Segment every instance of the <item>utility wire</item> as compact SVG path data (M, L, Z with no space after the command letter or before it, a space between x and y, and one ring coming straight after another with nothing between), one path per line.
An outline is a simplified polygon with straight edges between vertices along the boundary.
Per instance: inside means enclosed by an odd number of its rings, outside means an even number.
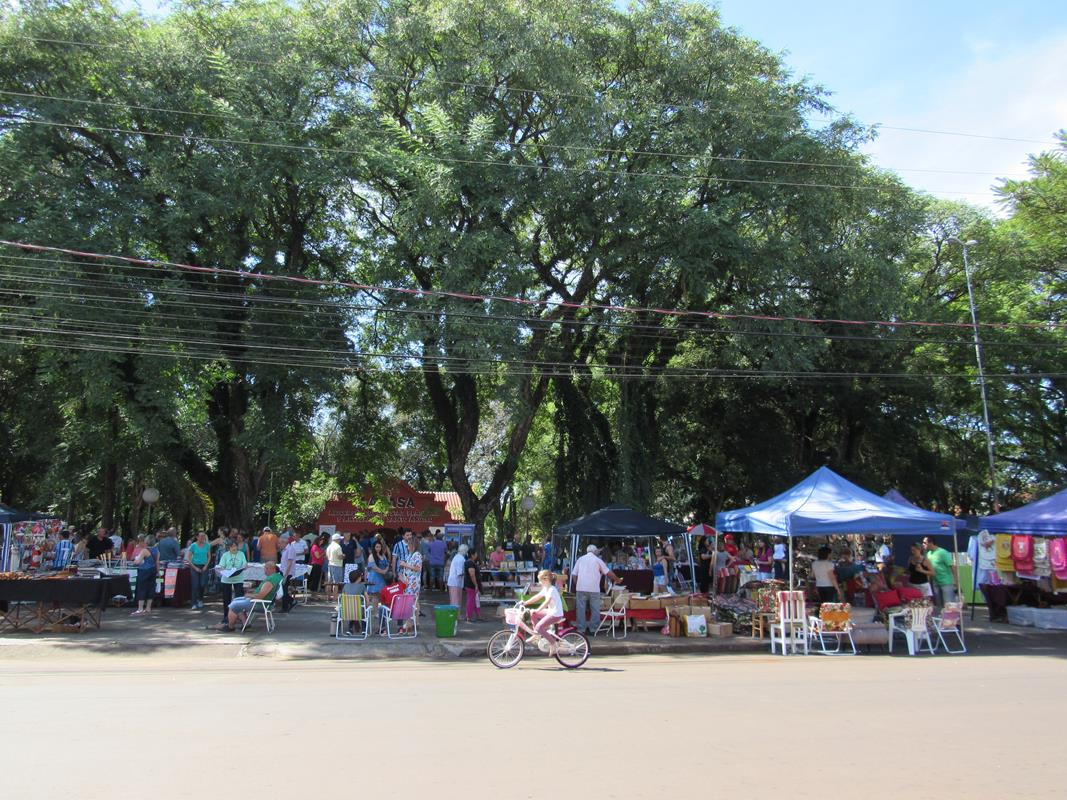
M33 252L61 253L66 255L104 261L111 260L127 263L177 269L195 273L232 276L250 280L290 283L305 286L343 288L382 293L393 293L421 298L438 297L483 303L499 302L531 307L641 314L680 318L747 320L763 322L790 322L815 325L832 324L858 326L975 329L973 323L905 320L867 320L729 313L686 309L671 309L591 303L577 303L568 301L530 298L367 284L350 281L319 279L233 269L183 264L176 262L104 254L0 239L0 244ZM1067 327L1067 323L1014 323L978 323L979 328L1002 329L1026 328L1053 329Z

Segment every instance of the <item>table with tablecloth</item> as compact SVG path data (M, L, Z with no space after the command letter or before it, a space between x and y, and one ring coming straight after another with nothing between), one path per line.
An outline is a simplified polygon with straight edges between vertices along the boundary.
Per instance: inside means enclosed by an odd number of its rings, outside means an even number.
M102 612L112 597L119 595L130 597L131 593L129 578L125 574L98 578L54 578L7 580L0 581L0 631L28 629L38 634L47 628L55 630L75 629L80 632L91 626L99 629Z
M667 623L667 609L633 609L627 608L625 622L627 627L645 626L646 630L649 626L660 627ZM576 609L571 609L565 612L565 619L571 622L576 622ZM606 601L601 610L607 609Z

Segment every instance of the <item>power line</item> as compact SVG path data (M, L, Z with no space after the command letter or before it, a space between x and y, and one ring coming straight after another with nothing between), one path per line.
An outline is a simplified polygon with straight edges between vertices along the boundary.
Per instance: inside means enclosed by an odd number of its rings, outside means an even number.
M575 167L553 164L456 158L418 153L409 155L425 162L484 166L529 170L546 173L570 173L631 178L649 178L702 183L756 185L765 185L790 188L837 189L860 191L884 191L887 187L877 184L842 184L727 177L686 173L654 172L587 167ZM80 131L100 132L208 143L261 147L302 152L356 155L379 154L372 150L319 145L301 145L261 140L239 139L107 126L90 123L70 123L52 120L22 118L11 118L16 125L38 125ZM939 190L937 194L971 195L976 193L953 190Z
M75 297L69 293L43 291L39 289L5 289L0 284L0 296L20 297L30 295L35 298L70 301L65 310L86 310L85 301L104 303L104 309L113 304L134 305L138 308L121 310L123 316L143 317L148 321L172 320L200 325L206 322L252 329L249 335L264 336L255 329L264 327L291 330L301 327L297 322L277 322L249 317L239 318L167 313L158 309L176 306L199 312L224 312L228 307L220 303L162 299L166 294L181 297L196 296L224 301L230 298L241 304L242 311L254 311L255 302L283 303L287 305L307 305L340 313L358 311L376 316L380 314L414 317L416 322L436 323L441 318L458 318L468 325L489 332L502 331L497 322L517 323L518 327L549 331L553 328L592 327L619 331L634 340L684 341L693 336L774 338L895 345L941 345L971 347L972 342L962 339L935 339L916 337L770 331L732 328L668 327L586 319L555 321L542 318L499 315L478 315L441 309L413 309L300 299L270 298L223 292L202 292L177 288L137 288L115 283L61 280L43 275L9 275L5 279L10 283L25 284L104 292L109 290L152 293L154 308L147 308L143 299L117 297L113 294L92 295L81 292ZM987 340L988 347L1006 347L1019 350L1056 348L1057 343ZM291 314L305 316L316 312L299 308L269 308L270 315ZM25 310L27 305L0 305L0 309ZM4 264L0 255L0 265L20 268L26 265ZM221 332L227 335L240 336L239 332ZM365 319L364 327L372 323Z
M717 155L702 153L684 153L661 151L556 144L534 140L529 143L529 149L549 149L617 155L635 155L735 163L837 169L863 170L869 167L865 164L847 164L827 162L814 162ZM0 95L134 110L262 124L269 123L305 129L306 123L298 121L273 118L187 110L122 102L0 90ZM991 177L1026 176L1026 172L1004 173L962 170L952 170L880 166L879 168L895 172L916 172L920 173L987 176ZM377 126L377 132L388 132L384 126ZM522 152L521 148L513 148L509 152Z
M0 239L0 244L29 251L62 253L70 256L176 269L205 274L226 275L263 281L286 282L306 286L345 288L371 292L394 293L417 297L440 297L476 302L499 302L531 307L659 315L677 318L693 317L706 319L747 320L763 322L791 322L805 324L833 324L859 326L973 329L973 324L948 322L904 320L866 320L729 313L700 310L621 306L608 304L586 303L438 290L380 286L349 281L327 280L223 268L184 264L176 262L97 253L66 248L25 243ZM979 327L997 329L1031 328L1040 329L1055 329L1067 327L1067 323L979 323Z
M1011 137L975 133L890 125L883 122L856 123L864 127L940 136L953 136L1056 146L1061 143L1055 140ZM435 77L436 81L442 84L466 88L485 89L497 92L589 99L594 90L586 93L547 88L514 87L506 85L451 80ZM12 38L63 45L130 50L130 46L116 43L97 43L21 35L17 35ZM740 116L763 118L771 117L794 120L800 116L800 112L753 111L722 105L709 107L708 110L729 111ZM622 100L641 100L653 108L672 110L682 106L701 108L707 107L706 100L679 100L671 102L647 102L646 98L622 96ZM280 63L226 55L227 59L235 62L274 67ZM418 77L383 71L375 69L371 74L397 79L412 80ZM813 108L808 110L818 113L832 113L825 110ZM605 97L613 97L609 91L599 93Z

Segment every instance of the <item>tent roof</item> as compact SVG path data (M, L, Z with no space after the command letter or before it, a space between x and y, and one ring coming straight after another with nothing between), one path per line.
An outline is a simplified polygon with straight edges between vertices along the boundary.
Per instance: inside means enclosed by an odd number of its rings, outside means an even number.
M42 515L34 512L23 512L0 503L0 524L7 524L26 521L36 520L44 518Z
M623 505L613 505L589 513L577 519L557 526L553 532L557 535L574 535L607 538L627 538L645 536L667 536L686 532L686 527L663 520L648 516Z
M718 513L715 526L721 531L751 532L787 536L815 536L835 534L935 534L954 530L954 521L951 516L904 505L876 495L852 483L826 467L821 467L794 487L769 500L751 507Z
M901 505L917 508L918 507L899 491L895 488L890 488L883 496L883 498L897 503Z
M979 528L995 533L1043 535L1067 535L1067 488L1044 499L1033 502L1016 509L987 517L979 518Z

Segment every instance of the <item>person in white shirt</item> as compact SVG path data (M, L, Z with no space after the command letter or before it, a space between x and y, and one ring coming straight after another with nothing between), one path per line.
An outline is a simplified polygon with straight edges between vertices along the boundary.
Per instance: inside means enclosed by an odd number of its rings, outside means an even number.
M553 572L546 570L541 570L538 574L538 580L541 586L541 590L531 598L523 602L524 606L530 607L536 604L540 604L532 615L532 619L534 631L548 642L550 655L555 656L558 645L558 639L550 628L564 619L562 598L558 589L555 585Z
M597 555L597 548L593 545L589 545L586 550L586 554L576 560L572 575L574 582L576 597L576 626L579 631L585 630L590 635L594 634L600 623L601 595L601 578L606 575L614 583L622 582Z
M293 534L282 553L282 563L281 567L283 586L283 593L282 611L289 611L294 604L288 588L290 579L294 573L296 564L305 562L308 549L307 542Z
M448 588L450 604L456 606L462 610L465 606L462 602L466 564L466 556L469 551L468 545L461 544L452 559L450 564L446 583Z
M880 564L891 562L892 552L887 541L883 540L876 552L875 557L875 563Z

